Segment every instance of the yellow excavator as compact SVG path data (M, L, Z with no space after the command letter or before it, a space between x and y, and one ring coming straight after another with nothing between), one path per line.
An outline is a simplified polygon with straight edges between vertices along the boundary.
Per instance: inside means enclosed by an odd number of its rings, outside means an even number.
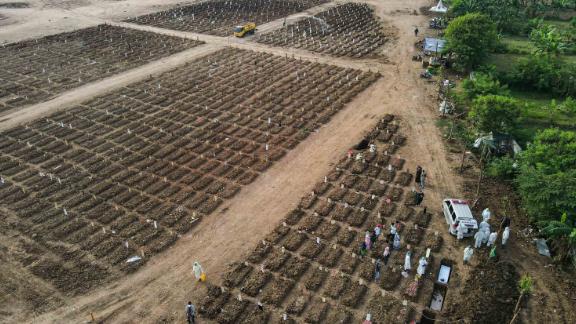
M251 22L250 22L243 25L237 26L234 28L234 36L241 38L245 36L247 34L254 34L254 33L256 29L256 24Z

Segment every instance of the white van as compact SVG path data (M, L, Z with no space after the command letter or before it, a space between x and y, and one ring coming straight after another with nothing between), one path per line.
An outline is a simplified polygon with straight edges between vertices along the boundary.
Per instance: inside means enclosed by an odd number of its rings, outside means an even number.
M478 227L477 221L473 217L471 210L466 201L458 199L443 199L443 211L446 221L449 226L449 232L453 235L457 235L457 226L460 222L465 226L464 236L466 237L473 236Z

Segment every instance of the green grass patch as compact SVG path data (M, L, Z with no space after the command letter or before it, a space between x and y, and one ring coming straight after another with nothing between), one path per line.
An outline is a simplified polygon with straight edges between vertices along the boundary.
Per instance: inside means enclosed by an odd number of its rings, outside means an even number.
M571 24L569 20L557 20L553 19L555 20L545 20L545 23L547 23L554 26L560 30L568 30L571 28Z
M576 114L555 110L549 111L547 108L550 104L552 100L556 100L557 105L563 102L563 98L557 98L546 93L519 91L512 88L510 95L526 103L522 115L521 124L517 132L517 136L522 143L531 141L536 132L545 128L556 127L566 130L576 130Z
M528 37L512 36L502 36L501 41L506 47L510 55L511 54L529 54L534 51L535 47L530 41Z
M520 59L528 55L516 54L490 54L486 60L486 64L495 66L498 72L510 72L514 64Z

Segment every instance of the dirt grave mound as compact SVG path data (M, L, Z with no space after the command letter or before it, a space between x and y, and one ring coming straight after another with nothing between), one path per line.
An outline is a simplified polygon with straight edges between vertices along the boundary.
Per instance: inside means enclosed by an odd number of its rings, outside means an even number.
M520 277L515 268L511 263L503 261L495 263L487 260L483 255L480 264L471 271L470 276L464 284L460 298L451 298L452 302L446 309L444 317L451 321L463 321L469 323L507 323L511 320L516 303L519 296L518 283Z

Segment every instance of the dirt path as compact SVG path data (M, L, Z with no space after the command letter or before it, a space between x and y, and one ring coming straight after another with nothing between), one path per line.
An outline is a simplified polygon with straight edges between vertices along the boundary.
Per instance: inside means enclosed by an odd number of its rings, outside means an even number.
M102 22L102 19L113 19L118 21L135 16L163 10L183 1L179 0L126 0L118 1L96 0L27 0L17 1L7 0L1 2L25 2L29 4L29 8L17 9L0 9L0 13L7 18L2 23L0 30L0 44L65 32L96 25ZM192 3L195 1L187 1Z
M369 2L376 7L379 15L398 29L397 40L387 46L386 52L391 64L373 61L358 61L336 60L308 52L302 53L304 59L316 59L345 66L378 69L384 75L379 81L356 98L327 125L306 140L239 194L202 222L190 233L177 242L171 249L150 261L145 268L121 281L95 291L88 296L68 300L66 306L36 318L34 322L51 322L55 321L76 322L88 319L91 311L100 319L112 319L117 323L136 321L152 322L181 320L183 302L198 297L201 291L191 278L191 263L199 259L207 271L210 281L219 283L228 263L240 259L252 250L259 240L269 232L287 212L294 208L303 194L311 190L314 184L330 170L331 166L349 147L361 139L365 132L375 124L378 117L386 113L396 113L402 120L402 128L410 142L398 153L409 161L408 168L413 169L417 163L424 166L428 170L430 186L435 187L435 193L427 197L425 201L438 202L444 195L457 195L459 182L452 175L439 132L435 125L435 109L425 87L417 76L418 68L410 59L415 39L412 33L412 25L424 23L425 17L411 14L413 10L428 3L424 0L414 0L406 1L394 0L385 2ZM233 45L257 50L266 47L244 42ZM277 54L291 53L292 50L264 48Z

